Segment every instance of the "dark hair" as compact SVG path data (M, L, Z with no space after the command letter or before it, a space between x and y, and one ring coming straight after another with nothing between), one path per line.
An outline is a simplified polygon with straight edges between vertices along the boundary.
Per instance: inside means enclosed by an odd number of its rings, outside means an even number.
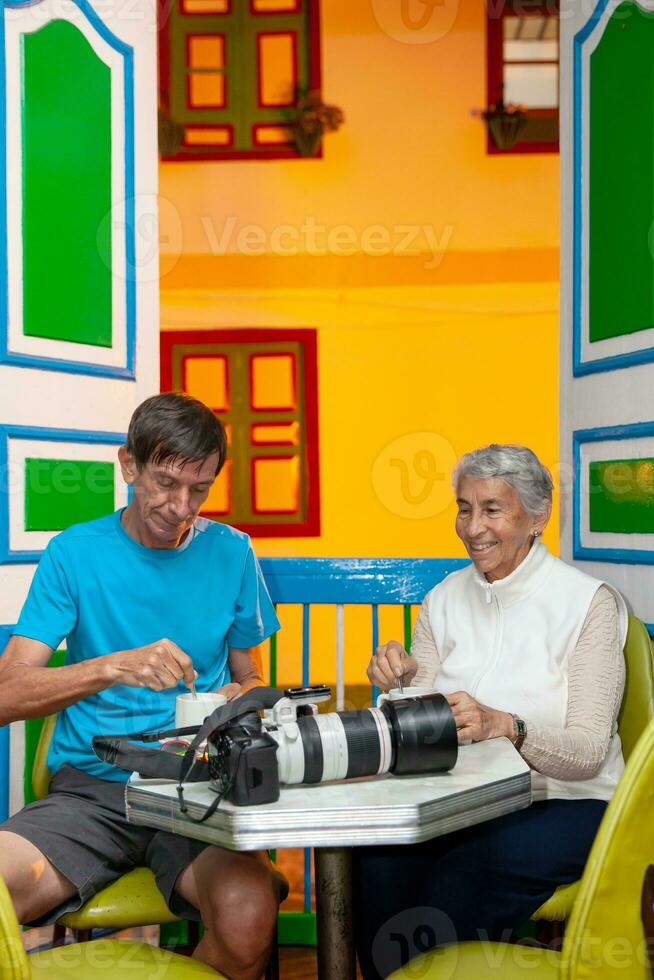
M140 471L149 461L155 464L197 461L199 465L213 453L218 452L217 475L224 465L227 451L227 442L224 426L210 409L198 400L186 394L177 392L167 392L149 397L136 408L130 421L125 446L134 459L136 466Z

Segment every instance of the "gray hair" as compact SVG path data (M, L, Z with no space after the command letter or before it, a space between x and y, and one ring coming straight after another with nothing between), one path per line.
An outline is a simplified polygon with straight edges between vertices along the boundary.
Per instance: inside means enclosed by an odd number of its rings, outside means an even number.
M484 479L497 478L502 480L514 489L527 513L532 517L540 517L552 503L553 480L549 471L529 448L520 445L506 444L492 444L463 455L455 467L452 478L454 487L456 492L462 478L469 477Z

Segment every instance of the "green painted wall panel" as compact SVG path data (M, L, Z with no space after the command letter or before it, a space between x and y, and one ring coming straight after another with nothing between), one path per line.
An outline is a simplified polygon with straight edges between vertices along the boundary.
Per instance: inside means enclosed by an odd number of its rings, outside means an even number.
M590 466L590 492L589 505L591 531L622 533L654 533L654 458L616 460L592 462Z
M25 531L61 531L73 524L95 519L110 513L115 509L114 488L114 464L109 462L27 458L25 464Z
M55 20L36 32L22 36L23 217L23 328L25 335L112 347L111 206L111 80L109 67L100 60L79 30L67 21Z
M654 326L654 264L652 234L654 219L654 140L652 136L652 120L654 116L654 13L643 10L630 0L618 7L609 21L599 44L590 59L590 93L589 338L591 342L635 332Z

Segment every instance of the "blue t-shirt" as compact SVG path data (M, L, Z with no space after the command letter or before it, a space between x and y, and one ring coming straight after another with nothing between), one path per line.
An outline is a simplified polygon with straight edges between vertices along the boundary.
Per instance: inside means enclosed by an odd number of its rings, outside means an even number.
M66 664L73 664L113 652L136 648L168 637L190 656L198 675L197 690L209 692L230 681L227 648L249 648L260 643L280 627L248 536L226 525L198 518L186 540L176 549L154 549L141 545L122 528L120 510L106 517L71 527L52 539L40 561L14 633L43 642L54 649L66 638ZM122 685L107 688L59 712L47 760L51 774L66 763L106 780L125 781L129 775L100 761L91 750L92 735L131 733L174 728L175 698L188 690L181 681L177 687L159 692L145 688Z

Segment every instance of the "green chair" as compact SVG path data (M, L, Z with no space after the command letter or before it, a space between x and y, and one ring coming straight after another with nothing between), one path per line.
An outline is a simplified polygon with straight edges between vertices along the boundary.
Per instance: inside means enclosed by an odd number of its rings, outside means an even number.
M654 717L654 661L651 641L643 621L630 615L624 650L626 669L625 689L618 719L618 726L625 762L629 759L634 748L647 725ZM559 887L553 894L532 916L532 920L545 920L551 922L562 922L568 918L579 889L580 881Z
M191 980L202 977L219 978L223 976L202 963L143 943L130 941L100 940L54 948L28 955L24 950L19 926L5 882L0 878L0 977L5 980L95 980L104 975L108 980L127 980L137 975L164 978L168 980Z
M641 916L641 895L645 875L654 851L654 720L648 726L631 754L624 773L602 821L586 865L568 923L562 949L558 952L548 948L487 942L467 942L433 950L417 958L391 976L393 980L482 980L486 977L504 980L607 980L619 976L633 980L651 980L646 937Z

